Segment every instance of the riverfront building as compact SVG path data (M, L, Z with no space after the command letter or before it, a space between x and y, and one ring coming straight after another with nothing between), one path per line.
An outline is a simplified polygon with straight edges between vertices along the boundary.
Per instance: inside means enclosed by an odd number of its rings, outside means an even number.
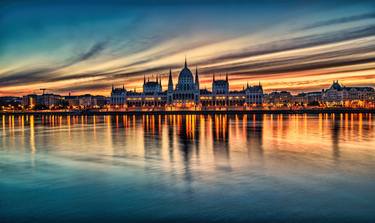
M160 76L156 76L154 80L144 77L143 88L143 92L130 91L126 90L124 86L121 88L116 88L112 86L110 101L112 107L117 108L145 107L160 108L166 107L167 108L203 108L201 109L212 107L219 108L238 107L261 106L263 102L263 89L261 85L251 86L248 85L239 91L230 91L229 79L228 74L225 75L225 79L217 79L213 74L211 91L204 89L200 89L198 68L196 67L194 76L189 68L185 59L184 66L179 73L176 86L173 83L173 75L171 70L169 70L167 89L163 90Z
M22 97L22 105L26 108L31 108L40 107L51 108L56 106L60 106L63 102L63 97L59 95L53 94L44 94L40 95L34 94L30 94Z
M322 100L326 105L333 106L341 106L350 107L357 106L361 107L374 101L375 92L374 88L370 87L347 87L342 85L337 81L333 81L333 82L329 89L323 90L322 96Z

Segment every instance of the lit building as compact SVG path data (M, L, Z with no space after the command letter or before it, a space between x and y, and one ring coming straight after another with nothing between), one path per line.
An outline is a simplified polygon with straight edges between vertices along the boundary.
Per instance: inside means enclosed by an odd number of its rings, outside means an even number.
M39 104L47 107L47 108L51 108L52 107L61 105L62 101L63 101L63 97L59 95L53 94L43 94L39 96L38 95L39 102L38 102Z
M199 80L198 68L196 67L194 76L189 68L185 58L185 64L179 74L176 86L173 83L172 70L169 71L167 90L162 90L161 76L157 74L156 79L151 80L145 77L143 83L143 92L127 91L124 86L121 88L112 87L110 102L112 108L122 108L141 107L157 109L162 109L166 107L171 108L203 108L213 106L219 107L222 106L235 106L261 106L263 103L263 89L261 85L251 86L248 85L239 91L230 91L228 74L226 74L225 79L216 79L213 75L212 87L212 91L208 91L207 89L200 89Z
M37 102L37 95L35 94L28 94L30 95L26 95L22 97L22 104L25 108L26 107L32 108L36 106Z
M40 95L34 94L30 94L22 97L22 105L29 108L33 108L37 106L42 107L50 108L60 106L63 102L63 97L59 95L53 94L44 94Z
M1 110L12 109L16 108L19 109L21 108L22 100L23 99L19 97L9 96L2 96L4 97L0 97L0 106Z
M181 71L178 77L178 82L176 86L176 88L173 94L173 103L181 104L183 106L187 104L199 104L199 84L198 73L198 69L196 69L195 80L194 82L194 80L192 72L190 70L187 65L186 58L185 61L184 67Z
M124 106L126 103L126 91L124 86L124 84L122 88L115 88L112 84L112 88L110 100L110 104L114 106Z
M74 96L68 95L70 96L65 96L64 98L67 103L67 105L71 107L71 108L75 108L79 107L82 108L97 108L105 106L107 103L107 98L104 96L96 95L86 94L84 95Z
M265 102L268 104L279 107L282 106L288 106L292 104L293 102L293 97L291 93L287 91L276 91L264 96L265 97Z
M373 102L373 96L375 92L374 88L370 87L347 87L342 85L337 81L333 81L332 85L327 89L323 91L322 100L328 106L338 106L353 107L351 106L358 107L363 107L369 102Z
M147 82L146 79L146 77L144 77L143 89L143 93L146 95L156 95L162 93L162 91L161 78L160 78L157 76L155 81L150 81L149 78Z
M298 105L309 106L318 106L322 100L322 92L320 91L316 91L318 92L314 92L300 93L294 96L293 97L293 102Z

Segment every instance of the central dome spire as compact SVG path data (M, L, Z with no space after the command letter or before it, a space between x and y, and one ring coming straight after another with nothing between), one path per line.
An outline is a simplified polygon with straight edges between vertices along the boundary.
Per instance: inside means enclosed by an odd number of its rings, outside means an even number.
M193 86L195 86L194 82L193 75L189 68L188 69L187 60L185 56L185 63L183 68L180 72L179 77L178 75L178 80L177 87L176 85L177 90L182 90L186 91L196 88Z

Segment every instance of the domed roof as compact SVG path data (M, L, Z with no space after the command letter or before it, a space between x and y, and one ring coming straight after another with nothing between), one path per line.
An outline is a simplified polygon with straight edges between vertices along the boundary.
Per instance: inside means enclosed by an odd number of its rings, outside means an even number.
M333 89L338 90L342 90L342 86L337 82L339 81L333 81L333 83L330 88Z
M189 68L185 67L181 70L181 71L179 75L179 79L189 80L193 80L193 75Z
M178 82L176 86L176 90L179 91L191 91L195 89L195 85L192 72L190 70L187 66L187 63L185 58L185 65L183 69L181 71L178 78Z
M179 80L184 80L184 82L188 81L192 81L193 83L193 75L189 68L187 66L187 62L185 58L185 63L184 67L181 71L179 75Z

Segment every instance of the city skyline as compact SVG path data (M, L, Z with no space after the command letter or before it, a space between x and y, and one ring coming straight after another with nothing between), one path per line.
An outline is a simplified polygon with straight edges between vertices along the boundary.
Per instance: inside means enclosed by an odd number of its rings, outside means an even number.
M221 1L214 4L210 1L185 3L181 2L163 1L159 3L147 1L113 1L109 3L94 1L90 5L82 3L76 4L70 1L58 1L52 4L45 1L16 2L6 1L1 4L2 14L1 18L2 34L0 38L1 47L0 62L0 96L13 95L19 96L31 93L39 93L39 88L46 88L55 93L64 94L79 94L90 93L108 96L112 84L119 86L125 85L126 89L141 91L144 75L148 77L162 75L163 90L167 89L168 69L172 69L174 83L182 61L186 55L190 67L199 67L201 88L210 88L213 73L223 77L229 72L231 89L241 89L246 82L252 85L261 82L266 93L276 90L287 90L293 93L320 90L328 87L333 80L338 80L346 86L375 86L374 52L375 27L373 23L375 19L375 6L371 1L362 1L358 3L350 1L307 3L297 1L256 3Z
M2 105L2 110L7 111L21 110L24 112L28 110L65 109L97 109L104 108L104 111L150 111L171 111L175 110L188 111L206 111L210 110L212 111L224 109L228 111L245 111L248 109L280 109L320 108L320 109L337 107L346 108L374 108L375 94L375 89L371 87L354 86L350 87L340 84L338 80L332 82L330 87L320 91L306 92L293 95L288 91L274 91L268 94L264 92L262 84L260 82L256 85L244 84L242 90L234 90L230 88L229 74L225 74L225 78L212 76L211 89L203 88L200 87L200 75L197 65L194 73L191 71L185 57L185 62L178 75L177 82L174 82L172 76L172 70L169 71L167 89L163 89L160 75L156 76L155 79L144 76L141 92L134 89L127 89L124 84L120 87L112 85L111 90L110 97L99 95L83 94L85 95L66 95L64 96L51 93L44 94L48 89L44 88L38 89L42 91L42 95L34 94L23 95L22 99L14 97L2 97L0 101Z

